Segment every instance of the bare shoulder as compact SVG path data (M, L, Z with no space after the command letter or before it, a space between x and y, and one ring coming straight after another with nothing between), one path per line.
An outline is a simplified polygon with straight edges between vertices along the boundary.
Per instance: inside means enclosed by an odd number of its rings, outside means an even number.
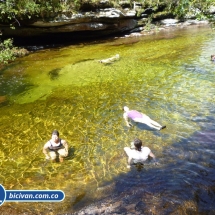
M50 141L47 141L44 145L43 149L44 148L48 148L50 145Z
M61 143L63 144L67 144L67 141L63 139L61 139Z
M128 115L125 111L125 113L123 113L123 117L125 118L129 116Z

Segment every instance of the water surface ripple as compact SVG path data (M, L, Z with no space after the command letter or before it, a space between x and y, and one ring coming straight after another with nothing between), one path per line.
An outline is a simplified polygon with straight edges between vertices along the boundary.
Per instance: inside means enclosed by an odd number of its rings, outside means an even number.
M154 35L135 38L113 39L107 41L73 45L65 47L38 51L28 56L18 59L0 71L0 160L1 166L0 183L8 190L44 190L61 189L66 195L64 202L57 203L20 203L6 202L1 208L3 214L83 214L79 210L85 211L85 214L96 214L96 208L98 213L141 214L215 214L215 160L214 156L215 120L215 110L214 106L215 94L215 64L210 61L210 55L215 53L215 33L208 27L191 28L161 32ZM150 161L141 170L133 166L130 170L126 168L126 157L123 151L123 147L128 146L135 136L141 138L145 145L151 148L161 164L155 167ZM68 158L62 164L45 161L42 149L45 142L50 138L50 134L53 129L59 129L61 137L69 142L70 149ZM122 109L124 105L142 111L158 122L168 127L161 131L154 131L145 126L137 125L131 128L126 127L122 117ZM99 60L108 58L120 54L120 59L110 64L101 64Z

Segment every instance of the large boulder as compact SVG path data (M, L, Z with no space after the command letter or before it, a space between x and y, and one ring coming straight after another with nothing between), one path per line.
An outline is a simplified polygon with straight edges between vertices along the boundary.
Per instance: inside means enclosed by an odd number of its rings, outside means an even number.
M102 9L96 12L87 12L69 15L61 14L49 20L45 20L39 19L32 22L21 23L21 25L16 25L15 30L11 29L9 25L0 24L0 29L3 33L4 36L20 36L24 37L33 36L41 36L50 34L52 35L57 33L86 32L102 32L103 36L106 32L108 34L113 33L122 32L130 30L136 27L137 23L135 19L136 15L136 11L132 10L126 10L122 11L114 8L108 8Z

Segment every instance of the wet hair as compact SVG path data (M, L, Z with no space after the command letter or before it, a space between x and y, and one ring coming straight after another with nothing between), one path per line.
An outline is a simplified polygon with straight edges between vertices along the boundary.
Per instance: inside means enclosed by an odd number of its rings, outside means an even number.
M124 105L123 110L127 112L128 110L129 112L129 109L126 105L125 107Z
M139 139L137 137L134 141L134 145L136 149L136 150L141 151L142 143L143 142Z
M57 135L59 138L59 132L57 130L53 130L52 133L52 135Z

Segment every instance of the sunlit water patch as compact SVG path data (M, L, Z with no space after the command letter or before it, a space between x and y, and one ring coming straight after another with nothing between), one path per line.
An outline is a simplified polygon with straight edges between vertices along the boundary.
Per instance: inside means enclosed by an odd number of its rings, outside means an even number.
M33 214L42 211L47 214L73 211L76 206L81 207L116 191L117 181L122 184L118 189L124 190L126 186L133 187L140 182L151 188L151 183L158 183L163 184L164 188L169 187L175 199L181 191L181 198L185 195L184 190L174 193L174 189L182 184L172 179L164 184L164 175L177 172L186 185L192 184L193 177L190 173L194 166L185 160L183 164L185 169L174 170L181 160L188 157L194 158L200 152L196 146L205 144L198 139L193 143L190 138L201 132L205 125L214 127L214 81L213 83L215 65L210 62L210 54L215 51L211 46L215 39L214 33L208 28L168 32L148 37L111 40L104 43L81 44L58 49L39 51L16 61L0 72L1 96L5 96L8 102L1 106L0 117L1 132L0 139L0 153L2 172L0 176L0 182L7 189L59 189L65 191L66 197L62 203L55 204L47 203L20 203L16 205L17 211L27 211L31 209ZM135 136L141 138L145 145L149 146L160 160L161 165L156 168L158 172L153 177L155 167L150 164L144 168L138 177L139 182L129 179L138 172L134 169L130 173L126 166L126 157L123 151L123 146L128 146ZM63 164L45 161L42 149L45 142L50 139L50 134L53 129L59 129L61 138L67 140L70 146L69 155ZM142 111L161 124L166 125L167 129L161 131L156 131L137 125L131 128L126 127L122 117L122 109L124 105ZM98 61L117 55L121 56L119 60L107 65ZM189 152L179 155L181 143L183 143L182 151L187 149L184 145L188 145ZM213 140L206 134L201 135L209 145ZM205 163L203 157L199 167L204 173ZM15 203L6 203L3 207L9 210ZM169 197L169 193L162 191L162 198ZM161 188L157 185L156 192ZM144 173L144 180L141 179Z

